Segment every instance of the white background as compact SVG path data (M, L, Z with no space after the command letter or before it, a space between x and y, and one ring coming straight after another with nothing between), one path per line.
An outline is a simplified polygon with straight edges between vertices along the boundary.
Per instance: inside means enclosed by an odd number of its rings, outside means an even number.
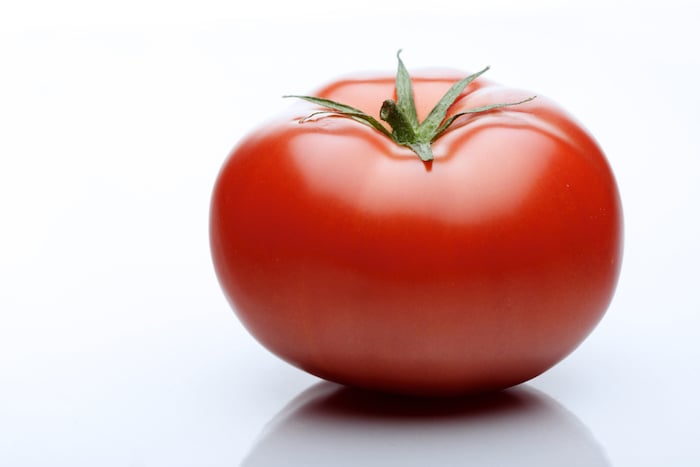
M699 428L700 226L700 64L697 2L554 2L452 2L301 1L290 2L144 1L94 2L69 0L60 2L5 2L0 8L0 466L206 466L259 465L607 465L623 467L700 465ZM214 178L228 151L246 132L288 105L280 95L306 92L339 75L360 70L394 70L399 47L409 70L434 66L474 70L490 64L489 78L554 98L586 125L605 150L619 181L626 221L625 260L617 294L603 322L583 345L565 361L511 394L531 401L515 408L474 413L456 408L451 416L412 416L352 410L363 401L322 403L335 388L284 364L258 345L239 324L220 292L210 263L207 230L209 197Z

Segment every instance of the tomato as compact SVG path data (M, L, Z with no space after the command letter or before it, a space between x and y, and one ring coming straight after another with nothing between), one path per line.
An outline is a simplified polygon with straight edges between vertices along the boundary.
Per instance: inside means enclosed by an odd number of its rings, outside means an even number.
M389 74L341 79L318 90L316 103L305 102L246 136L224 162L213 191L210 215L210 240L214 266L223 291L246 328L270 351L307 372L343 384L389 392L423 395L455 395L496 390L524 382L546 371L574 350L600 321L612 298L620 270L622 251L622 211L614 174L596 141L570 116L551 100L474 77L446 108L446 118L475 108L477 112L458 116L442 134L430 142L430 153L426 158L348 113L318 104L324 99L343 103L376 119L388 119L381 102L389 100L406 109L414 97L416 121L426 121L431 109L462 75L450 73L414 75L407 88Z

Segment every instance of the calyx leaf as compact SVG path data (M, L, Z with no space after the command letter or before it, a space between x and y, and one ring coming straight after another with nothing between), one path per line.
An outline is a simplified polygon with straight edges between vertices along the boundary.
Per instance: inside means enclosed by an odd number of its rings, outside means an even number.
M517 102L499 103L478 107L447 116L450 108L470 83L490 69L487 67L453 84L422 122L418 120L412 83L408 72L400 56L401 50L397 51L398 68L396 78L396 101L390 99L383 101L379 117L389 125L391 132L379 120L357 108L328 99L313 96L295 95L286 95L285 98L298 98L315 104L327 109L314 113L299 122L303 123L313 116L324 115L332 115L350 118L380 132L398 144L410 148L425 162L433 160L431 143L441 136L459 117L470 114L481 113L500 108L522 104L534 100L536 95Z

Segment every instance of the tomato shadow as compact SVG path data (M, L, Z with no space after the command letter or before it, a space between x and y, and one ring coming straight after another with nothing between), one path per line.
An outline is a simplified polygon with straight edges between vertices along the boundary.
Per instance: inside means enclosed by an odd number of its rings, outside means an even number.
M311 387L288 404L267 426L243 462L242 466L382 466L387 465L410 466L445 465L474 466L550 466L609 467L604 451L587 428L572 414L551 398L540 391L524 386L489 395L468 398L434 399L400 397L363 391L324 382Z

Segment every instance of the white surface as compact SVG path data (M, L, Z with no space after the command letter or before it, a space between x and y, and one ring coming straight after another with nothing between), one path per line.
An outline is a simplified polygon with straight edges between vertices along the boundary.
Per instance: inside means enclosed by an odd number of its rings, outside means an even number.
M338 465L607 465L623 467L700 465L697 443L699 363L700 161L700 64L697 2L553 2L492 2L449 9L451 2L407 3L405 16L393 11L399 2L353 2L346 11L327 2L259 2L242 13L234 2L61 2L26 2L0 9L0 466L203 466L260 465L327 465L330 454ZM514 393L527 401L511 409L473 413L456 408L452 415L356 411L364 402L342 392L324 403L335 388L278 361L248 336L226 305L210 266L207 233L208 200L213 180L228 151L243 134L285 106L279 95L305 91L352 70L394 69L394 52L400 47L408 69L437 66L475 70L489 63L491 79L553 97L584 122L606 150L620 185L626 217L626 253L618 294L599 328L569 359Z

